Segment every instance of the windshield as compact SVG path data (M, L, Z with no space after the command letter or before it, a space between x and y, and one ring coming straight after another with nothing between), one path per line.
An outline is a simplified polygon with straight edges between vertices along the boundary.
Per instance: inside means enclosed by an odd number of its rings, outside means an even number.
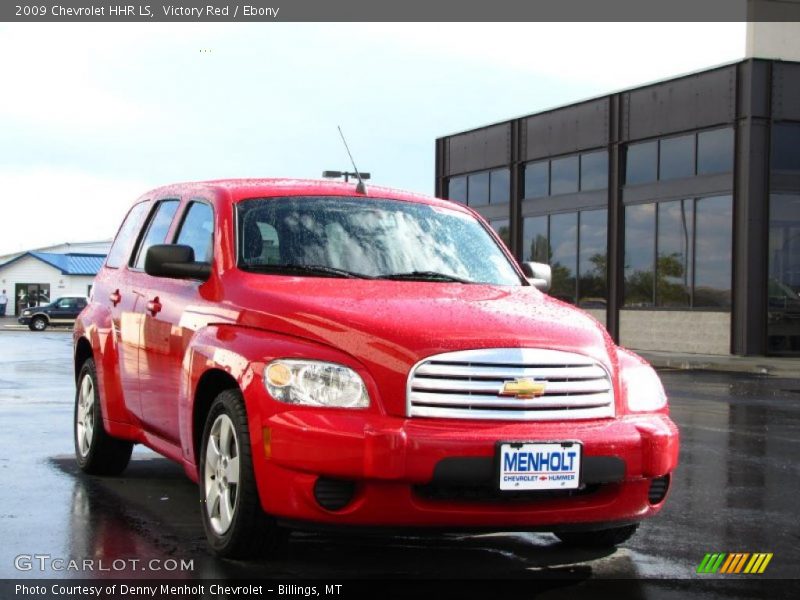
M478 220L460 211L423 204L383 199L367 199L348 197L282 197L242 201L237 206L238 230L238 266L244 270L268 273L284 273L334 277L353 277L482 283L501 285L521 285L521 280L503 252Z

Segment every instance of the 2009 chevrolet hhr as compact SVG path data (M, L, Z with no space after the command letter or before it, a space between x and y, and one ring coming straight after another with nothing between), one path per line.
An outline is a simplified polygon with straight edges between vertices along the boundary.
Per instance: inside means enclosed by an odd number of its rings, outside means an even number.
M493 231L469 208L447 201L379 188L355 189L351 184L292 180L230 180L167 186L142 195L125 218L93 289L93 298L75 323L74 352L77 389L74 418L75 448L79 466L89 474L118 474L126 468L134 443L141 443L182 464L189 477L198 482L202 519L211 548L221 556L241 557L278 552L292 527L324 524L376 528L552 531L567 544L615 545L631 537L639 521L661 510L678 457L678 431L668 416L667 398L657 375L645 361L614 344L602 326L584 312L546 296L550 267L533 263L518 264Z

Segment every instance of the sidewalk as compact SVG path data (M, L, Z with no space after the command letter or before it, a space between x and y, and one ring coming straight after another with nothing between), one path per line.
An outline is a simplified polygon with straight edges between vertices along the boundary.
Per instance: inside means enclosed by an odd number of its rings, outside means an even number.
M775 357L755 356L749 357L725 355L725 356L697 354L688 354L648 351L635 351L657 368L667 368L689 370L703 370L752 374L786 378L800 378L800 357Z

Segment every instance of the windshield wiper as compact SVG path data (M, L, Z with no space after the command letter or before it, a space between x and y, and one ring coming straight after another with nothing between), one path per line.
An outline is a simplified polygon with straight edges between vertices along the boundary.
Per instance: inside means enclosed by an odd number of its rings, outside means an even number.
M431 281L454 282L468 284L472 284L474 282L448 274L434 271L413 271L411 272L390 274L381 276L381 279L418 281Z
M298 273L314 275L320 275L332 277L354 278L367 279L374 279L374 277L368 275L322 265L281 264L246 264L239 267L246 271L265 273Z

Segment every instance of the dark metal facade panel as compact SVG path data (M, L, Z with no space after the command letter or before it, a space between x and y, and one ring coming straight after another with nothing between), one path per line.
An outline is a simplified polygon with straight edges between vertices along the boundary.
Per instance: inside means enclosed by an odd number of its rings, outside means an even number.
M769 150L770 140L768 119L746 119L741 122L737 132L736 179L736 191L734 197L733 260L733 304L732 353L740 355L760 355L766 352L766 326L767 306L766 302L767 268L769 177Z
M752 93L752 89L765 91L769 88L770 62L761 60L748 60L738 65L738 108L739 118L753 117L760 118L766 118L770 115L769 94L765 93Z
M508 165L511 161L511 123L509 122L445 138L445 162L446 176L504 166Z
M679 199L720 194L731 194L734 186L733 176L730 172L669 181L664 181L627 187L623 188L622 198L624 204L632 204L640 202L650 202L657 200Z
M623 93L623 116L625 141L632 141L728 123L732 123L736 117L736 64L728 67L685 77Z
M504 219L510 219L510 203L503 203L505 204L489 205L472 208L485 219L490 221Z
M539 158L561 155L602 147L608 145L608 128L610 97L599 99L533 116L524 119L522 128L524 135L521 156L524 160L535 160Z
M789 120L800 121L800 63L788 63L776 62L773 67L772 110L772 115L775 120Z
M521 201L521 213L522 217L563 212L573 212L577 210L587 210L604 208L608 207L608 190L593 191L549 197L529 199Z

